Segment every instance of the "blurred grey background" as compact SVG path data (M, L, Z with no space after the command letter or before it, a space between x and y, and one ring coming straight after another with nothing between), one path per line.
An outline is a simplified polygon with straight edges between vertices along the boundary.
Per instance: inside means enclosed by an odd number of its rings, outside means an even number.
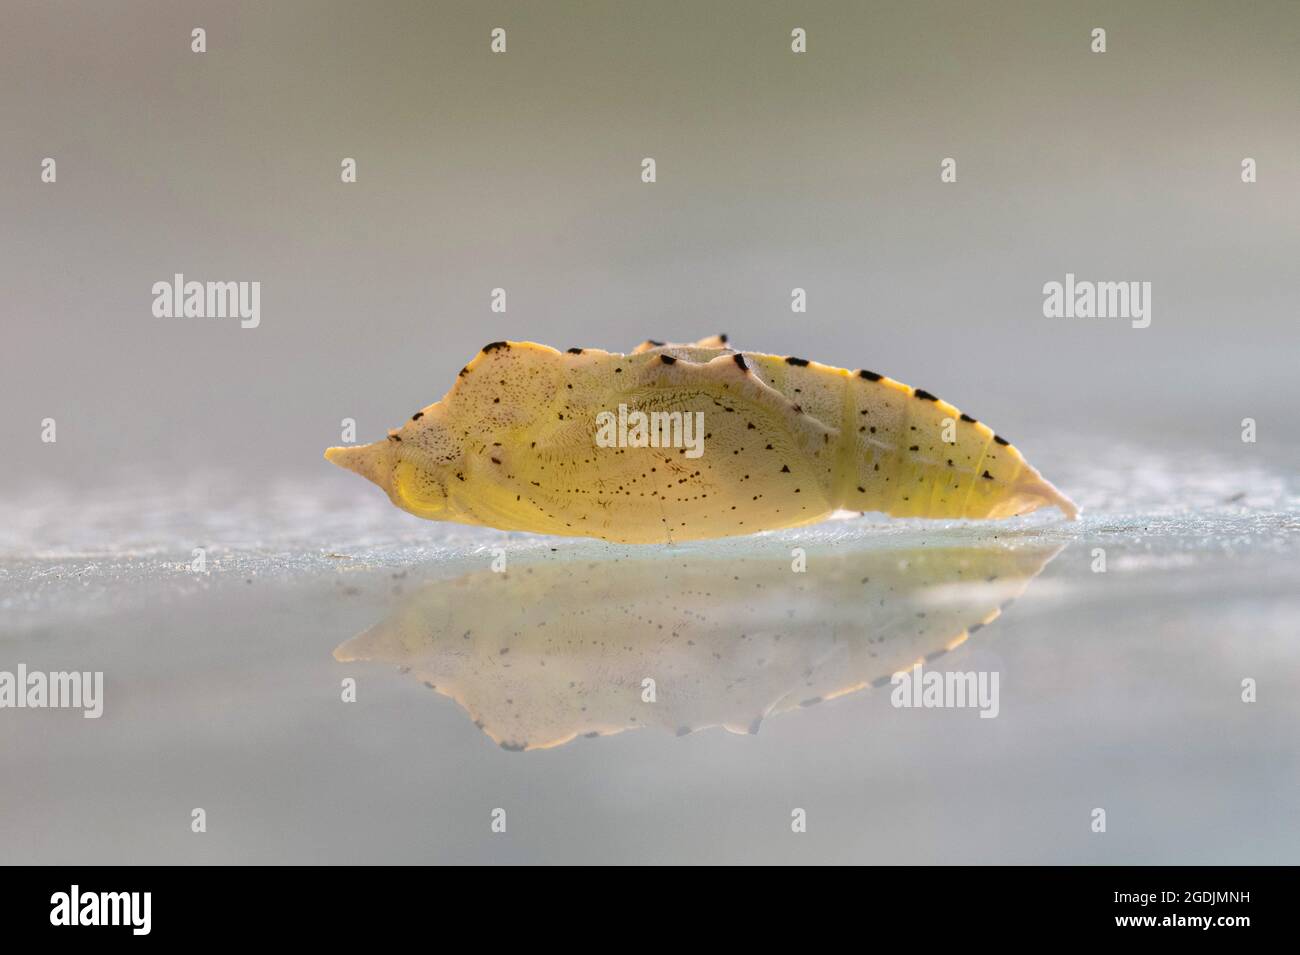
M4 287L0 487L96 486L127 465L166 475L216 465L252 489L262 477L318 474L346 416L369 441L440 395L483 342L507 338L625 350L646 337L683 340L725 330L741 347L875 369L941 395L1009 433L1048 474L1047 436L1128 440L1241 454L1240 418L1260 420L1259 452L1289 443L1299 391L1296 292L1300 171L1300 6L1292 2L702 3L59 3L7 0L0 32L0 287ZM1042 286L1070 271L1085 279L1153 282L1153 324L1042 317ZM190 279L262 282L262 326L244 331L235 320L154 318L151 285L178 272ZM790 313L790 290L807 289L808 314ZM39 442L44 417L58 420L58 445ZM490 53L489 31L508 30L508 53ZM358 160L358 183L339 182L342 158ZM958 160L958 182L939 183L942 158ZM1108 52L1090 53L1090 29L1107 29ZM492 288L508 290L508 313L489 311ZM808 30L808 53L789 51L794 26ZM56 185L39 181L44 156L58 160ZM1260 181L1242 184L1240 161L1256 158ZM643 156L657 159L658 182L639 181ZM206 28L208 52L191 53L190 30Z

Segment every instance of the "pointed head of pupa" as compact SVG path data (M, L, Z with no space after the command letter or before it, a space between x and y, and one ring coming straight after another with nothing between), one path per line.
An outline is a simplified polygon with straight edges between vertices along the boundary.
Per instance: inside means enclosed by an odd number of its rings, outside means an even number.
M380 487L397 507L421 517L432 519L446 519L448 500L445 479L452 469L433 464L423 449L409 442L403 443L401 435L394 433L386 439L365 445L331 447L325 451L325 458L340 467L355 472Z
M337 446L326 449L324 457L332 463L358 474L389 492L392 481L392 473L397 461L395 442L385 440L365 445L353 446Z

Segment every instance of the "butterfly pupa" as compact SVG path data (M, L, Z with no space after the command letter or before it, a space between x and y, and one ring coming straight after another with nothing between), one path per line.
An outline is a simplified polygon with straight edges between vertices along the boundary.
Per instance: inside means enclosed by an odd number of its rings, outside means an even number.
M491 342L461 371L450 391L377 443L328 448L325 458L374 482L402 509L422 518L528 532L591 537L622 543L658 543L716 538L813 523L839 510L878 511L894 517L1000 519L1054 505L1073 520L1078 509L994 430L931 394L866 370L850 371L797 358L735 351L721 336L683 345L648 341L629 354L574 348L564 352L530 342Z

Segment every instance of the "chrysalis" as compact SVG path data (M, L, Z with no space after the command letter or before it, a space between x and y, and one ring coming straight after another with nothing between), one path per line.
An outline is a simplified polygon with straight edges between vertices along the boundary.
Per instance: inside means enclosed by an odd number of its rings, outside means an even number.
M586 536L622 543L661 543L740 535L816 522L838 510L877 511L896 517L999 519L1054 505L1072 520L1078 509L1002 438L980 422L927 392L865 370L851 371L801 359L735 351L718 335L686 346L648 341L629 354L574 348L564 352L529 342L491 342L463 369L448 394L373 445L328 448L326 458L379 484L396 506L423 518L537 533Z

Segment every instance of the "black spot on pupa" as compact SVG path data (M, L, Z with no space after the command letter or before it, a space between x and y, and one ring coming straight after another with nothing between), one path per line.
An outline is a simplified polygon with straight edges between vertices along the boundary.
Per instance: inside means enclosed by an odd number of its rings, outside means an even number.
M677 359L671 356L667 355L661 355L660 357L663 364L671 365L676 363Z
M733 354L733 359L738 367L743 371L748 371L748 366L743 354L739 353Z
M567 353L572 354L579 355L583 353L583 349L578 347L568 348Z
M994 435L994 441L1000 445L1006 446L1010 443L1007 440L999 435Z
M961 420L968 423L977 423L977 419L963 412L960 416Z
M790 473L790 469L789 469L788 465L783 465L782 470L781 468L781 473Z
M424 413L420 411L412 415L411 420L413 421L417 421L422 418Z
M726 344L729 340L727 334L723 333L718 335L718 339L722 344Z
M931 401L938 401L937 397L925 390L921 389L914 389L914 396L919 399Z
M807 360L795 357L786 357L785 362L790 365L800 367L806 367L809 363Z
M992 480L993 478L987 469L982 473L982 478Z
M490 460L495 464L500 465L501 463L500 459L499 459L495 457L491 457Z
M402 440L399 435L394 434L390 434L387 438L391 441L395 441L399 442Z
M500 349L509 349L510 347L509 343L505 341L498 341L496 342L492 342L484 346L481 350L482 352L487 353Z
M909 447L909 451L915 452L919 451L919 445L913 445Z
M467 365L460 370L457 376L465 376L469 370Z
M647 343L654 347L663 347L665 343L661 341L651 340L653 339L647 339Z
M881 380L882 376L873 372L865 370L859 370L858 376L869 381L877 381Z

